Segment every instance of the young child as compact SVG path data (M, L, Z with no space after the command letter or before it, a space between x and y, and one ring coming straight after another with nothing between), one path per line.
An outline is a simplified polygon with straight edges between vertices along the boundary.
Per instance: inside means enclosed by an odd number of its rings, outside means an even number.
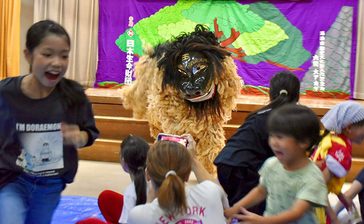
M341 189L345 181L345 177L350 169L352 160L352 143L359 144L364 140L364 106L353 101L346 101L336 105L325 114L321 120L325 130L319 145L311 157L321 169L328 187L328 191L336 194L341 202L348 210L351 206L351 200L349 200L341 193ZM329 205L326 209L327 218L322 210L319 214L322 223L339 223L335 213Z
M307 153L319 139L319 121L316 115L308 107L292 104L287 104L273 111L268 120L269 144L274 152L275 156L268 159L263 165L259 172L261 176L259 184L231 208L225 211L226 216L230 217L234 216L244 222L255 224L274 223L295 223L310 224L317 223L315 215L312 208L316 206L327 206L327 189L322 174L316 165L307 157ZM267 203L263 217L256 214L249 212L246 209L266 199Z
M123 207L119 223L127 223L129 213L131 209L137 205L145 204L147 199L147 184L145 174L146 163L147 155L149 148L148 143L143 139L139 137L135 136L129 136L125 139L124 139L121 145L121 163L123 168L125 172L129 173L132 183L128 186L124 192L124 200Z
M110 190L105 190L99 195L98 202L99 208L107 223L111 223L115 224L119 223L123 224L127 223L129 211L137 205L145 204L147 200L147 183L145 175L146 160L149 147L148 143L142 138L137 136L130 135L123 139L120 149L120 162L124 171L130 175L131 183L126 188L123 195ZM78 222L78 224L97 224L106 223L101 220L93 218L89 218Z
M33 24L27 32L25 56L30 65L30 74L7 79L0 81L0 95L7 104L11 111L15 121L14 127L21 144L21 150L6 148L1 150L0 164L8 164L20 168L20 174L15 178L0 188L0 223L28 223L47 224L51 223L52 215L60 200L61 193L64 189L66 184L72 182L76 173L78 165L77 148L91 145L98 136L91 105L87 98L81 85L74 81L64 78L68 65L68 58L71 46L69 36L63 27L51 20L44 20ZM49 147L49 151L42 152L42 145Z
M162 140L155 143L148 152L147 161L147 176L151 181L151 185L155 193L156 197L152 202L134 207L129 214L128 224L182 223L217 223L221 224L226 223L223 213L223 209L229 206L225 194L220 186L214 182L215 180L207 171L197 159L192 156L191 152L194 148L195 144L192 137L189 135L187 148L181 144L176 142ZM192 169L199 183L191 186L185 186Z

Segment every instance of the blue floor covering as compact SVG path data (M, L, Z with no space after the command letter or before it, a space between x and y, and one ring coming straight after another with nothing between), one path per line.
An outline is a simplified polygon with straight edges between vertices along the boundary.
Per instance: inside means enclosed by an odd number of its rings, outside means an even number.
M53 217L52 224L73 224L80 220L90 217L96 217L104 220L98 207L97 202L97 198L92 197L78 196L62 196L60 203L57 208Z

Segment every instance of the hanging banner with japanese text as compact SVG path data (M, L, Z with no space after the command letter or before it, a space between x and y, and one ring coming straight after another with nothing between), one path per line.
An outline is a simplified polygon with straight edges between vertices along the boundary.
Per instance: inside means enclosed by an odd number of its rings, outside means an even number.
M238 68L238 72L245 84L242 93L253 94L266 94L270 79L275 73L284 69L293 71L301 80L301 94L323 97L346 98L350 96L354 86L356 51L358 0L282 1L258 1L228 0L224 1L192 0L160 0L156 1L138 0L100 0L99 27L99 45L98 66L95 86L102 87L117 87L123 84L130 84L133 79L134 64L143 54L143 48L147 45L154 46L165 41L169 40L183 32L192 32L196 24L204 24L212 31L219 34L219 41L232 55Z

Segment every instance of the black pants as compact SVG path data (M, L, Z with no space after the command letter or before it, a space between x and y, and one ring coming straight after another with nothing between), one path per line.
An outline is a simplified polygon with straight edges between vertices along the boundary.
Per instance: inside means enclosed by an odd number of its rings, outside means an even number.
M219 164L217 167L217 172L219 181L226 193L227 193L230 206L231 206L242 198L259 183L259 174L255 171L248 168L242 167L236 167L227 165ZM260 215L263 215L265 208L265 201L257 205L247 209L250 211Z

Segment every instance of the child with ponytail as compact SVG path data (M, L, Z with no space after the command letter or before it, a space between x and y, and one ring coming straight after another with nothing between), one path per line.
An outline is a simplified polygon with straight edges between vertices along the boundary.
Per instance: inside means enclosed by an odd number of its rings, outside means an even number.
M108 223L117 224L123 224L127 223L129 211L137 205L145 204L147 200L147 184L145 174L146 160L149 147L148 143L142 138L137 136L130 135L124 138L120 146L120 162L124 171L130 175L131 183L126 188L123 195L110 190L105 190L99 195L98 202L99 208L107 223L97 218L87 218L76 223L78 224L104 224Z
M126 189L123 196L124 198L123 206L120 218L118 223L127 223L128 215L131 209L137 205L145 204L147 200L147 184L145 175L145 171L147 155L149 148L148 143L143 139L139 137L130 135L125 139L124 139L121 145L120 159L124 171L129 173L132 182Z
M147 160L147 176L151 181L156 197L153 201L144 205L137 206L130 211L129 215L128 224L133 224L176 223L226 223L223 210L228 207L228 202L225 194L221 187L216 183L214 178L208 173L197 159L193 157L194 141L190 135L184 135L188 140L187 148L180 143L169 141L158 141L153 145L148 153ZM192 186L186 186L191 171L193 171L199 183Z

